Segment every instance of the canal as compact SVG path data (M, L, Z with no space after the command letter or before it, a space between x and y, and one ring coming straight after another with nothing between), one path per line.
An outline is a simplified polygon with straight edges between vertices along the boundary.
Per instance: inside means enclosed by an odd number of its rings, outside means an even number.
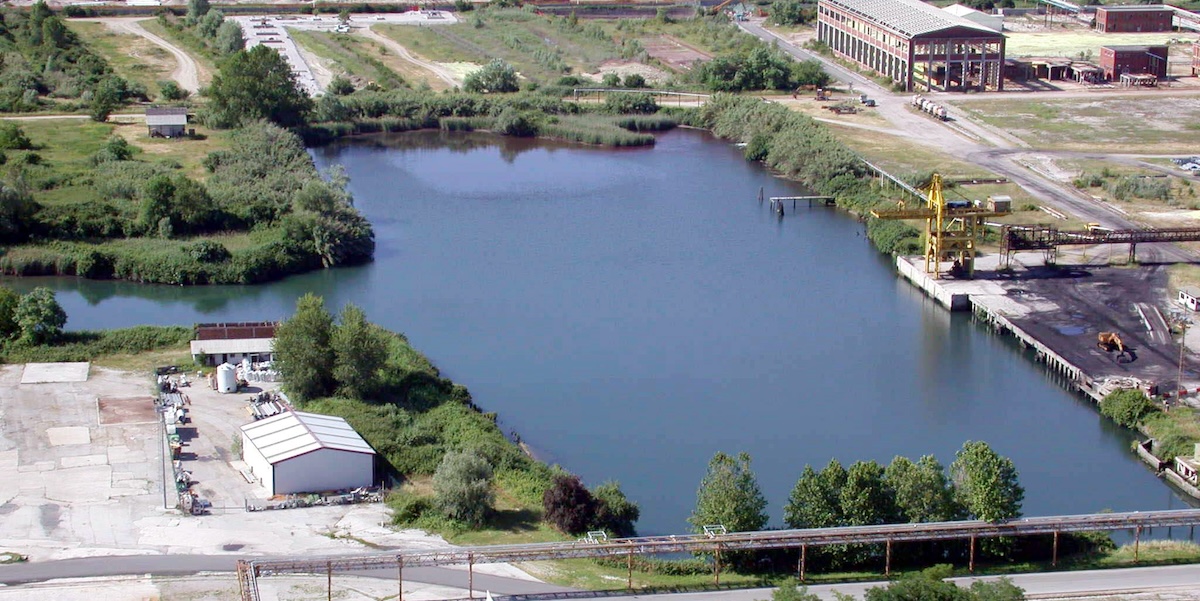
M642 534L684 531L706 463L716 451L750 452L774 525L780 525L787 496L805 464L821 467L834 457L845 463L934 454L947 466L965 440L984 440L1015 461L1026 488L1026 515L1176 508L1185 505L1129 452L1131 435L1102 420L1092 407L1058 385L1011 342L937 306L895 276L890 260L869 246L859 221L827 208L804 209L779 221L755 197L761 185L768 196L805 192L741 158L740 150L694 130L662 134L655 148L613 151L475 135L429 132L351 141L313 151L318 165L345 164L357 204L377 228L377 260L368 266L300 276L267 286L190 288L54 279L16 281L16 287L54 286L75 329L284 318L305 291L323 295L334 310L349 301L361 305L375 322L404 333L451 378L469 387L481 407L500 413L505 429L517 432L545 459L581 475L590 486L612 478L642 507Z

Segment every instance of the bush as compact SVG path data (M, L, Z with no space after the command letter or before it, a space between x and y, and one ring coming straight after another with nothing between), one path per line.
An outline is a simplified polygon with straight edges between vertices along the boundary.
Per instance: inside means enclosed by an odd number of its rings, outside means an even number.
M18 124L8 121L2 121L0 124L0 150L28 150L32 148L32 143Z
M432 509L432 503L430 499L403 491L398 491L389 495L386 500L387 505L393 510L392 522L396 525L403 526L411 525L418 521L421 517Z
M605 112L616 114L652 114L657 112L660 108L653 95L646 93L629 93L620 92L616 93L610 93L605 97L604 108Z
M232 256L225 246L217 242L207 240L204 240L188 245L187 251L190 256L197 261L203 263L218 263L226 261Z
M191 94L187 90L178 85L175 81L169 80L157 82L163 99L170 101L178 101L186 99Z
M502 134L517 137L534 137L538 135L539 131L536 113L528 111L519 111L510 106L504 109L495 120L495 131Z
M1141 422L1142 418L1154 410L1154 406L1141 390L1134 389L1116 390L1100 401L1100 412L1120 425L1130 428L1134 428Z
M648 85L645 79L641 74L636 73L632 73L625 76L623 83L624 88L644 88Z
M482 68L467 75L464 79L463 89L468 92L485 94L492 93L499 93L516 92L519 88L516 71L511 65L499 58L495 58Z
M555 477L550 487L545 490L543 497L543 508L545 520L564 533L575 535L586 532L594 520L596 509L596 501L576 475L560 474Z
M434 476L434 505L445 518L473 526L481 526L494 510L494 494L491 488L493 473L492 467L483 457L471 452L450 452L444 456Z

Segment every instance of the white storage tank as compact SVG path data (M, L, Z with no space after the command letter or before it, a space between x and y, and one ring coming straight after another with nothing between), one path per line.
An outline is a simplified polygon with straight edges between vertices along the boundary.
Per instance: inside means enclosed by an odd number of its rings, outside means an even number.
M228 363L224 363L217 367L217 391L220 393L237 393L236 368Z

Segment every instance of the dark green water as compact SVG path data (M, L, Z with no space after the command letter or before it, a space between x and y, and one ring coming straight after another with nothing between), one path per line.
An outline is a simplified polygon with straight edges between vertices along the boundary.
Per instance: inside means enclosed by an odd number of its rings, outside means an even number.
M935 454L947 465L965 440L981 439L1015 460L1027 492L1026 515L1170 508L1184 505L1128 452L1130 436L1103 421L1091 406L1062 389L1006 339L992 336L963 316L952 316L895 276L890 260L871 249L858 222L830 209L805 210L780 222L754 199L760 185L770 197L804 192L741 159L739 150L696 131L664 134L654 149L609 151L468 135L427 133L355 141L314 151L318 165L345 164L358 205L377 227L377 261L365 267L301 276L268 286L191 289L58 279L25 280L17 286L53 285L75 328L283 318L305 291L323 295L333 308L354 301L375 321L405 333L452 378L468 386L481 406L496 412L547 460L560 463L592 484L615 478L643 508L642 533L682 532L708 459L717 451L750 452L775 525L781 525L782 506L804 464L871 459L886 463L895 455Z

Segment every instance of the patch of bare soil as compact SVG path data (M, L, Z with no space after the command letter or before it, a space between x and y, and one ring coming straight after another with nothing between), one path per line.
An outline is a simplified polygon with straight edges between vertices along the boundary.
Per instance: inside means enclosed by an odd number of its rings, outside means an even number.
M655 67L632 61L610 60L601 64L597 72L593 73L584 73L583 76L599 82L607 73L614 73L623 79L630 74L639 74L650 84L657 84L669 78L670 74Z
M658 60L670 68L677 71L689 71L697 61L705 61L711 59L710 55L671 36L662 35L639 40L650 56Z

